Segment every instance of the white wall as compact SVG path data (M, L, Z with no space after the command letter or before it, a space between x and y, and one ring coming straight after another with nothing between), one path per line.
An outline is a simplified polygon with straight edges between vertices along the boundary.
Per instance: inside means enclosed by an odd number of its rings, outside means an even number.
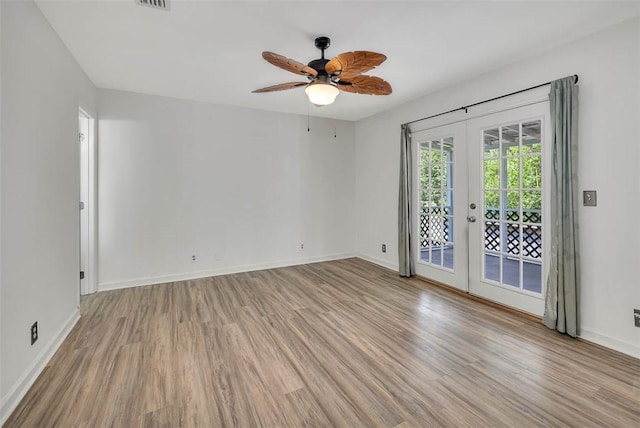
M582 261L581 266L582 282L581 305L583 337L640 357L640 329L633 327L633 308L640 308L640 229L637 217L639 211L640 155L640 86L640 21L636 18L596 34L443 90L379 115L356 122L356 187L357 249L362 256L386 266L397 268L397 202L400 124L409 121L569 75L579 74L580 98L580 117L579 190L598 190L598 206L580 208ZM380 253L380 243L387 243L387 254Z
M0 424L5 419L48 360L77 318L79 298L79 176L78 111L79 103L91 111L95 108L95 89L32 1L0 2L1 18L1 139L1 220L0 329L0 395L1 399ZM29 328L36 319L39 325L39 340L31 347L29 338Z
M99 267L99 289L154 283L349 256L355 253L354 201L355 194L354 123L311 118L311 131L307 133L307 117L231 107L109 90L99 90ZM197 262L191 262L191 254L197 254ZM338 129L334 139L334 124Z
M2 134L1 130L2 124L2 73L2 47L1 43L2 33L2 14L3 9L0 4L0 166L1 168L3 158L2 153ZM2 372L3 362L3 348L2 341L0 338L0 401L0 424L4 423L5 417L2 408L4 394L2 391L3 377ZM2 288L2 254L2 198L0 193L0 312L2 310L2 294L3 296ZM0 334L3 330L3 318L1 312L0 313ZM2 188L2 175L0 169L0 191Z

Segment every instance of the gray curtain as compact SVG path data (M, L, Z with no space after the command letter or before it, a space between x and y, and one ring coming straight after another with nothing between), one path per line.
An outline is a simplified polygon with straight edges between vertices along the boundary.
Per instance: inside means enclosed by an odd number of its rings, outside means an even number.
M413 204L412 197L412 165L411 132L408 125L404 124L401 128L400 172L399 181L398 231L399 274L405 277L409 277L415 274L415 270L412 249L412 241L411 237Z
M552 160L550 219L551 223L551 255L543 321L546 326L574 337L580 334L579 301L580 284L579 269L578 222L577 215L579 203L577 184L577 163L578 89L573 76L551 82L550 100Z

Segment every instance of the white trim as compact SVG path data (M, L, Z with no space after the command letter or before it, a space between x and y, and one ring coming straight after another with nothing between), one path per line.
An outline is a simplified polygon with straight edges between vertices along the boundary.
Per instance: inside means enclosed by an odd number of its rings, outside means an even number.
M364 254L365 253L360 253L355 256L366 261L370 262L397 272L399 271L399 265L396 263L392 263L376 257Z
M306 258L302 259L260 263L251 265L245 265L233 266L216 269L198 271L176 274L153 277L140 278L128 280L102 283L98 284L98 291L103 291L157 284L198 279L202 278L268 269L322 262L356 257L355 253L339 253L330 255Z
M91 138L89 142L89 185L88 194L89 215L88 222L89 236L88 259L88 273L86 285L86 291L88 295L97 292L98 270L98 263L97 259L98 247L98 177L97 173L98 163L97 128L98 118L94 115L89 117L89 131Z
M543 231L548 229L549 189L546 183L549 179L547 174L550 155L550 144L548 140L550 124L548 100L532 103L526 106L502 111L498 113L487 115L468 121L468 142L470 150L469 177L479 177L478 181L469 187L469 200L476 203L480 209L478 215L482 216L485 208L483 195L484 189L482 166L483 158L481 145L473 142L477 141L473 135L484 129L497 127L508 123L521 122L537 119L541 120L542 143L543 183L542 187L543 199L542 204ZM480 297L541 317L544 311L545 282L543 280L541 294L535 295L490 281L484 279L484 240L483 221L469 227L469 292ZM548 233L543 233L543 246L544 252L541 270L541 278L546 278L548 274L548 259L550 246L547 245Z
M98 210L97 203L98 197L97 174L97 120L95 114L90 113L83 106L79 106L79 113L87 118L89 122L88 141L88 199L85 207L88 211L88 248L86 272L85 280L81 292L82 295L92 294L97 291L97 250L98 246L97 233L97 216Z
M5 420L3 408L5 400L0 401L0 427L4 425ZM0 243L4 242L2 239L2 223L2 197L0 197ZM2 366L2 344L0 338L0 396L1 394ZM4 151L2 149L2 133L0 129L0 165L2 160ZM2 308L2 295L3 297L1 276L0 274L0 308ZM3 258L1 248L5 245L0 245L0 272L2 272L2 262ZM0 34L2 34L1 28L2 26L2 7L0 4ZM2 79L0 77L0 100L2 100ZM0 316L0 335L3 330L2 316ZM0 72L2 69L1 65L3 55L0 54ZM2 116L1 108L2 102L0 102L0 120ZM0 177L0 189L2 189L2 180Z
M580 338L585 341L593 343L628 355L640 359L640 345L630 343L601 334L589 329L582 328L581 331Z
M469 258L469 246L468 233L469 225L467 221L469 197L468 176L469 169L468 162L469 151L468 147L467 124L467 120L424 130L416 140L412 134L413 168L413 189L411 197L413 202L413 221L411 227L412 235L417 237L412 244L412 250L415 255L415 270L416 274L463 291L468 292ZM452 165L454 185L451 189L453 195L452 220L450 227L451 234L450 238L454 244L452 269L442 266L435 266L430 263L421 261L420 232L420 211L421 207L420 198L421 189L420 185L421 153L423 142L436 140L448 137L453 138L453 160ZM420 142L414 145L414 141Z
M39 376L80 318L80 314L78 309L76 309L57 332L18 380L9 390L0 403L0 427L4 424Z

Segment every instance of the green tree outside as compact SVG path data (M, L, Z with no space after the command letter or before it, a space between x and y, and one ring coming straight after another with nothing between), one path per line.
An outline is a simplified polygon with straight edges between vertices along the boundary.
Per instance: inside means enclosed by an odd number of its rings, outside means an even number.
M442 152L438 150L420 149L420 198L421 206L447 206L446 190L449 171L446 152Z
M542 206L541 193L542 184L541 167L541 154L530 146L521 146L522 157L513 157L489 159L484 159L484 172L485 206L489 208L500 208L500 191L501 187L500 178L500 164L506 159L506 171L507 209L518 209L521 197L523 210L541 210ZM520 164L522 164L522 192L517 191L520 187Z
M542 186L540 145L530 145L520 146L521 156L501 158L488 158L484 160L484 187L485 207L490 208L499 208L502 190L506 190L507 202L507 209L518 209L521 198L523 210L541 210L542 206L541 191ZM448 157L446 152L421 148L420 153L420 198L421 206L447 206L446 188L449 171ZM500 181L500 169L502 161L506 161L506 188L502 188ZM522 191L520 191L520 166L522 166ZM508 154L517 154L517 151L509 150Z

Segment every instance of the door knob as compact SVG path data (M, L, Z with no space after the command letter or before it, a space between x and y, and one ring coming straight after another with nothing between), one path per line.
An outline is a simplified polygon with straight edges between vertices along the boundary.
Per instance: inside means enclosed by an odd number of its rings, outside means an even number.
M476 222L476 217L474 216L468 216L467 218L468 222L472 223Z

